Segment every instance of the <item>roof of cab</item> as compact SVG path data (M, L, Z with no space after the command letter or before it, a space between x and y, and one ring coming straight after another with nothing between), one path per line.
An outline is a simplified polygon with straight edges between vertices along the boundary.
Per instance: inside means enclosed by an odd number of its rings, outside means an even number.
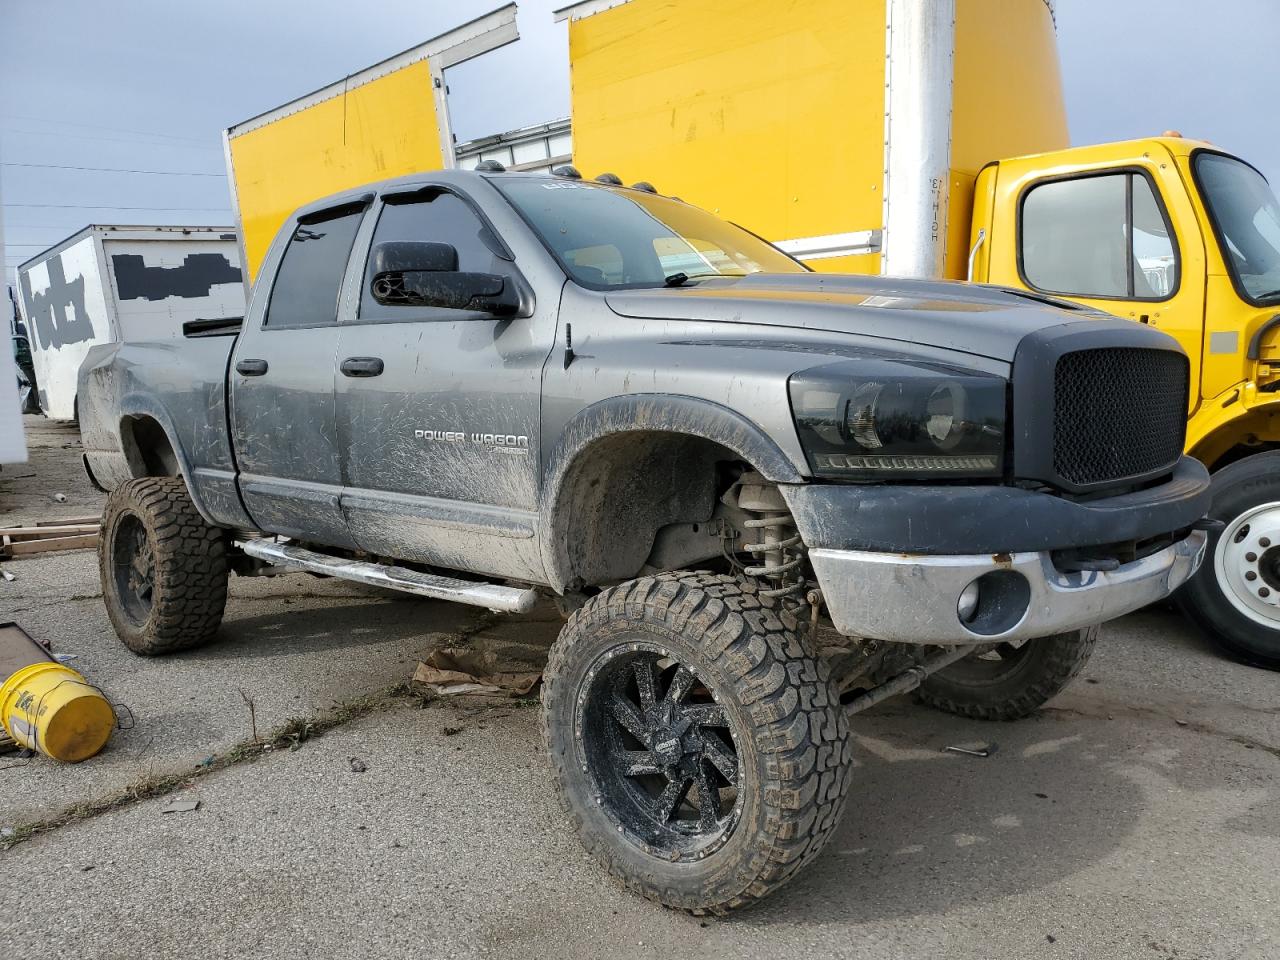
M521 178L559 181L564 178L551 174L514 171L506 172L445 169L411 174L371 183L334 194L312 202L296 210L290 219L295 221L313 214L359 202L371 202L375 197L391 194L411 192L415 189L436 184L463 186L498 178ZM574 182L588 183L601 188L608 188L604 184L583 180Z

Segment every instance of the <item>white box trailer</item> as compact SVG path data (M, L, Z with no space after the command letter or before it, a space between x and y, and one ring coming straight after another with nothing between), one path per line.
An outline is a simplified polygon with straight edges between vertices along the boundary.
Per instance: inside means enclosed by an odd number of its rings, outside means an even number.
M77 419L76 392L79 367L90 347L104 342L161 340L180 337L185 321L243 316L246 298L235 228L226 227L90 225L18 267L18 284L42 412L52 420Z

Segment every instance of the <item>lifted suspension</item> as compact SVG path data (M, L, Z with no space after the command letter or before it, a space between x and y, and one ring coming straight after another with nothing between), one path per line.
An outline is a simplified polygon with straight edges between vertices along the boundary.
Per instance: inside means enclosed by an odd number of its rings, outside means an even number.
M810 605L810 601L804 567L806 556L804 544L784 499L776 486L757 473L747 473L740 479L737 494L737 506L751 516L741 522L744 528L758 533L756 542L742 544L742 548L759 562L744 568L743 573L764 582L760 591L761 596L779 599L795 611Z
M845 704L846 710L851 714L860 712L892 696L917 689L928 676L974 653L974 647L962 646L943 650L910 667L881 684L857 696Z

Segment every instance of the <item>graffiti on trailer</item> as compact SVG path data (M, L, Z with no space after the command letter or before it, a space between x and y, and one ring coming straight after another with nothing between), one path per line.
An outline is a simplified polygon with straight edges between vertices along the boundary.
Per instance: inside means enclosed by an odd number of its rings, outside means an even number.
M182 265L173 267L147 266L142 256L135 254L113 254L112 259L118 295L121 300L142 299L153 301L174 297L187 298L200 298L209 296L213 285L243 282L240 269L232 265L225 255L213 253L198 253L185 256Z
M42 349L52 349L92 339L94 335L93 324L85 305L85 277L79 276L70 282L66 279L61 255L56 255L45 261L49 279L49 286L37 294L32 292L30 271L22 272L20 278L22 293L28 312L28 320L38 344Z

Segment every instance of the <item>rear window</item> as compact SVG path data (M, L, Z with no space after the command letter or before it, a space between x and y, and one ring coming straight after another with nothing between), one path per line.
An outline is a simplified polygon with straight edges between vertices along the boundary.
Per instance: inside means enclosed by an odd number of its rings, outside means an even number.
M336 323L339 294L353 243L364 212L362 207L356 208L346 207L323 219L298 224L284 253L272 290L264 325L271 328L318 326Z

